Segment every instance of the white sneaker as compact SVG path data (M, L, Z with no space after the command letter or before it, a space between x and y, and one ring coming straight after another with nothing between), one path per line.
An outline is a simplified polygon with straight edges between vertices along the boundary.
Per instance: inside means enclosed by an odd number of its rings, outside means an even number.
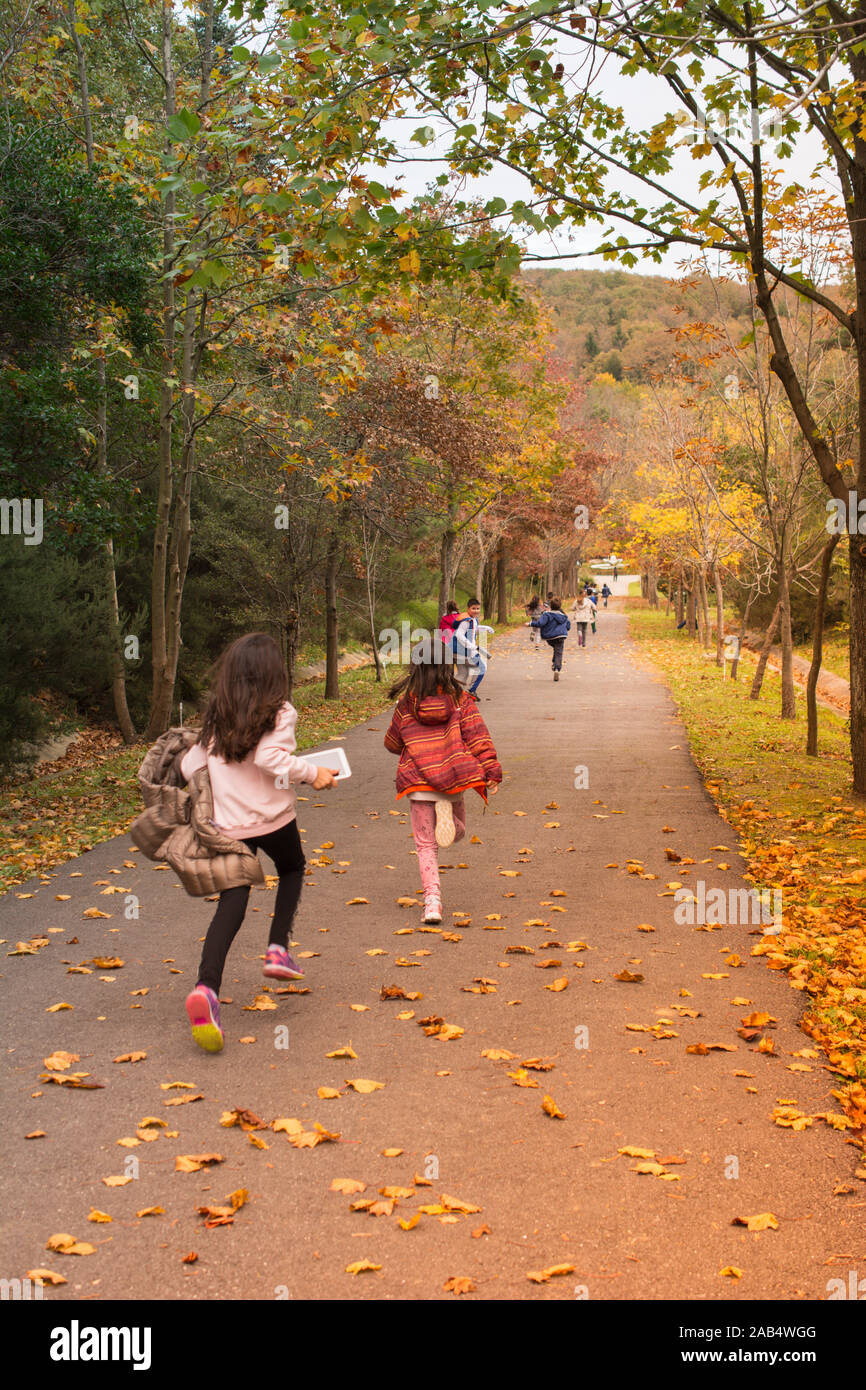
M431 894L425 896L424 925L436 925L441 924L442 918L442 912L441 899L435 895Z
M456 833L451 802L437 799L435 806L436 823L435 828L435 838L438 845L443 848L450 846L454 843Z

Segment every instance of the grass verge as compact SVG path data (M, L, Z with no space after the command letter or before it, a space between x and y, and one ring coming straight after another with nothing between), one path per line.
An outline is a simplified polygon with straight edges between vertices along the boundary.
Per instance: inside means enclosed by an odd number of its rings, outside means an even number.
M683 718L695 758L711 795L738 836L748 865L747 877L756 887L782 890L783 928L779 935L764 935L752 949L773 969L786 970L791 986L804 993L803 1030L825 1049L828 1066L840 1083L832 1093L845 1113L806 1117L790 1107L776 1114L777 1122L802 1129L820 1117L837 1128L862 1128L866 1123L866 802L852 792L846 719L822 708L819 712L819 757L805 755L805 699L798 689L796 721L780 721L780 677L768 671L759 702L748 698L755 658L746 653L739 682L724 679L696 642L675 631L672 620L636 601L629 604L629 627L640 654L663 675Z
M0 893L81 853L112 836L123 833L142 808L136 775L147 745L111 747L105 738L95 741L31 775L5 782L0 788ZM298 712L298 750L320 744L387 708L386 682L377 685L373 668L363 668L341 675L339 701L324 701L324 681L299 686L292 697Z

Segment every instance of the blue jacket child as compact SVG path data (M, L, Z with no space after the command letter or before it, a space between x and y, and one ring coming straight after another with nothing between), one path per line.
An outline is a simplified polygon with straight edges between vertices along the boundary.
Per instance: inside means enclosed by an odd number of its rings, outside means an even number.
M558 638L564 638L570 630L570 621L562 609L548 611L532 619L531 625L539 628L542 638L549 642Z

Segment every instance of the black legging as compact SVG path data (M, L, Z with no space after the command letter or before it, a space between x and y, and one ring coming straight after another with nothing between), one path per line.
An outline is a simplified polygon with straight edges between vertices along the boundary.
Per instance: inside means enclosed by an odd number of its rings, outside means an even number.
M268 944L287 947L292 924L301 894L305 862L296 821L294 820L277 830L257 837L246 838L243 842L254 851L261 849L273 860L279 879L273 916L271 922ZM249 886L240 886L221 891L218 905L207 932L203 947L198 980L218 993L228 951L244 919L250 891Z
M554 671L562 671L563 652L565 637L561 637L548 640L553 652L552 661L552 667Z

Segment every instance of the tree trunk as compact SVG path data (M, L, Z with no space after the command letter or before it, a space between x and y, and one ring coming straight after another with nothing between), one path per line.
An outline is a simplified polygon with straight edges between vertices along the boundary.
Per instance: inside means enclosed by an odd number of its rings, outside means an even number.
M646 570L642 570L640 578L641 590L641 595L644 599L648 599L649 585L648 575Z
M326 652L326 674L324 698L328 700L339 700L337 584L339 561L339 546L336 530L329 539L325 580Z
M507 589L507 550L505 540L501 538L497 549L496 564L497 594L497 606L496 621L498 625L505 625L509 622L510 610Z
M822 551L819 585L816 597L814 617L812 657L806 688L807 710L807 734L806 753L810 756L817 756L818 746L818 724L816 690L822 662L823 640L825 611L830 572L833 555L841 535L837 533L830 536Z
M677 583L676 594L675 620L678 627L683 621L685 614L685 608L682 572L680 572Z
M134 743L136 734L128 706L117 585L113 537L109 536L102 544L102 551L109 616L109 638L113 702L119 727L125 743ZM87 166L90 172L94 172L95 160L86 58L76 26L77 16L74 0L68 0L67 8L70 33L76 54ZM107 454L107 391L105 357L96 357L97 386L97 472L104 476L108 473Z
M850 584L849 598L850 606L850 743L852 755L855 791L866 795L866 537L849 534ZM861 449L866 449L866 443L861 428Z
M482 601L484 617L489 620L493 615L495 603L497 578L495 565L489 558L483 571L480 597Z
M115 713L122 736L126 744L133 744L136 740L136 731L128 707L118 597L113 538L109 537L104 544L105 578L108 596L112 675L112 691Z
M723 657L725 636L724 625L724 602L722 582L718 563L714 560L712 564L712 572L716 601L716 663L718 667L723 667Z
M700 603L700 609L702 620L702 642L705 649L709 649L711 642L711 629L706 581L703 566L698 569L698 587Z
M173 486L173 467L174 389L170 383L175 374L176 315L174 274L176 197L174 191L166 193L162 208L162 358L160 376L160 410L158 432L157 496L151 583L152 696L150 714L146 737L150 741L166 730L170 721L173 682L167 679L166 581ZM172 37L173 12L167 4L162 11L162 60L165 79L164 118L166 125L175 112L175 82L173 70ZM165 149L168 160L174 156L171 140L167 137Z
M449 524L442 536L440 548L440 576L439 599L439 614L444 613L451 596L454 583L454 556L455 534L453 527L449 518Z
M486 562L486 557L482 529L479 521L476 536L479 554L476 572L475 588L474 592L476 597L483 602L484 583ZM482 608L484 617L488 617L486 605Z
M747 633L748 618L752 605L757 594L757 586L754 584L750 590L744 611L740 628L738 649L737 647L737 653L732 662L731 671L731 679L735 682L738 678L738 671L740 656L740 652Z
M792 720L796 718L795 690L793 675L793 650L791 620L789 577L787 567L787 550L783 543L782 560L779 573L780 614L782 657L782 676L781 719Z
M697 629L696 614L696 602L694 577L692 577L690 586L687 590L686 601L686 627L687 635L692 639L695 637Z
M296 664L296 660L300 637L299 622L300 603L299 596L296 591L294 605L287 611L284 622L285 638L286 666L288 682L288 695L290 699L293 689Z
M750 691L750 699L755 700L759 698L765 671L770 652L774 641L781 614L781 600L776 605L769 625L767 629Z
M650 607L657 610L659 606L657 583L657 577L655 563L651 562L648 568L647 575L647 596Z
M371 544L368 540L366 522L362 513L362 530L365 559L365 576L368 612L371 641L371 647L375 669L375 678L378 684L382 679L382 668L379 652L379 643L375 620L375 607L376 549L380 534L378 531Z

